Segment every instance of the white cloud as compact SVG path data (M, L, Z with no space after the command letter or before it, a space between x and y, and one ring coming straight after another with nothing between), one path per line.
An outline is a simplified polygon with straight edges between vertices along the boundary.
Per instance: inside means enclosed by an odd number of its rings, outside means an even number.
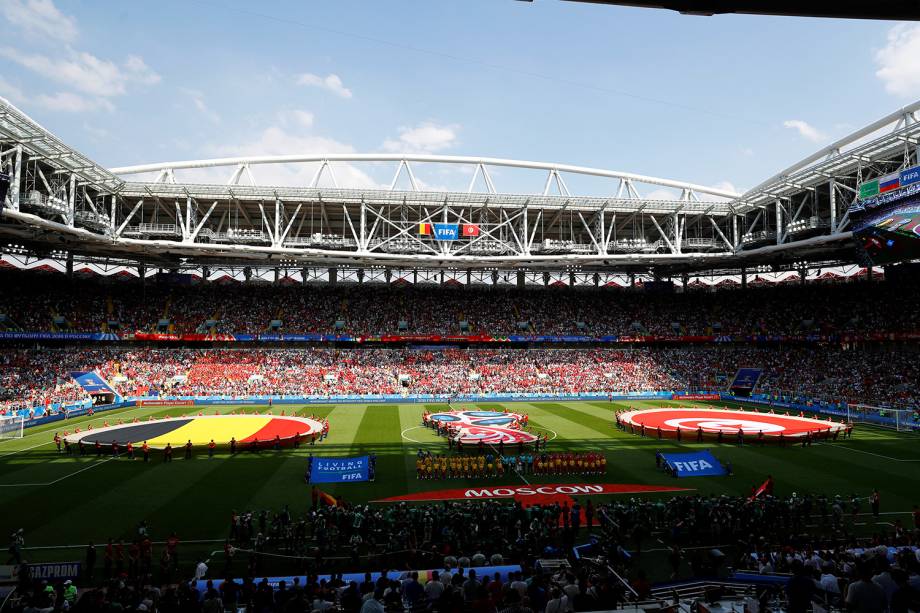
M185 89L184 92L190 97L193 107L203 116L209 121L216 124L221 122L220 115L209 107L206 102L203 93L197 90Z
M886 46L876 51L875 56L876 63L879 67L875 75L885 84L886 91L897 96L908 97L915 97L920 95L920 42L920 25L901 23L891 28L888 33Z
M736 193L743 193L743 190L739 188L731 182L726 180L724 180L714 183L716 184L709 186L711 187L720 190Z
M722 180L710 185L709 187L720 190L736 193L743 193L743 189L739 188L731 182L726 180ZM727 200L725 197L702 193L696 193L697 197L702 201L711 202L723 202Z
M91 98L68 92L58 92L52 95L40 94L34 100L35 103L44 108L54 111L75 113L99 110L113 111L114 107L110 101L104 98Z
M15 104L22 104L26 98L21 88L5 79L1 74L0 76L0 94Z
M102 110L111 111L114 107L110 101L104 98L88 97L70 92L62 91L52 94L39 94L33 97L27 96L19 87L0 76L0 94L19 106L30 104L57 112L75 113Z
M350 145L328 138L311 134L298 133L288 125L273 125L262 130L255 138L230 145L213 145L206 148L206 154L221 157L338 153L354 153L354 148ZM308 186L319 167L318 163L303 164L256 165L250 170L258 183L264 185L291 186ZM377 188L382 187L370 175L352 164L332 162L331 166L338 185L344 188ZM195 171L194 179L223 183L227 181L232 170L222 169ZM320 184L325 186L332 185L329 173L325 171ZM187 179L192 173L186 173L181 176Z
M455 146L460 126L455 124L445 125L439 125L432 122L424 122L414 127L399 127L399 137L395 139L388 139L383 144L383 150L394 152L415 153L432 153Z
M294 110L290 112L291 117L296 124L303 128L310 128L313 126L314 118L314 114L311 112L303 110Z
M646 193L640 193L644 199L651 200L678 200L680 195L679 191L666 188L658 188Z
M298 85L317 87L324 89L338 96L348 99L352 98L352 91L345 87L340 77L335 74L330 74L324 77L310 73L303 73L298 76L297 81Z
M54 58L39 54L30 54L11 47L2 47L0 51L0 57L4 57L44 77L67 85L87 94L100 97L109 97L126 94L128 84L152 85L160 81L160 76L151 70L140 57L131 55L120 65L110 61L101 59L89 53L69 50L68 57Z
M110 133L107 129L94 126L84 121L83 126L84 131L97 140L105 139L109 137Z
M27 34L56 40L67 43L73 42L79 36L76 22L72 17L62 14L52 0L3 0L0 4L0 10L7 21Z
M817 129L805 121L797 119L791 119L783 122L784 127L797 131L799 135L808 140L815 143L820 142L826 139L825 135Z

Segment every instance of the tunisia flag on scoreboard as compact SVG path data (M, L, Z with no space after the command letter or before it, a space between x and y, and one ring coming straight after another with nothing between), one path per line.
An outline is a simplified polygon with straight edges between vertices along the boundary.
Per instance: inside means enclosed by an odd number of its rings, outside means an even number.
M474 224L462 224L461 228L462 236L465 237L478 237L480 234L480 229L478 225Z

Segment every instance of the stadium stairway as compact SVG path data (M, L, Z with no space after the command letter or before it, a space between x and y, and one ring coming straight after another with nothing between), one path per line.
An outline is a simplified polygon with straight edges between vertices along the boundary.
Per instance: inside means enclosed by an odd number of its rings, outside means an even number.
M106 296L105 301L106 305L105 312L105 317L100 327L103 333L109 332L109 326L108 322L114 320L114 305L113 300L110 294Z

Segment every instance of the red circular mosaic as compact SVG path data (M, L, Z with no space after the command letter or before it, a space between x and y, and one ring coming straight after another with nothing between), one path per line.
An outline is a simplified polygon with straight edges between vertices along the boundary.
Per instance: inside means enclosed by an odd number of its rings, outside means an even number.
M847 426L839 422L794 416L725 409L677 408L661 408L627 412L619 415L620 420L628 429L631 425L637 432L644 425L646 435L655 435L660 427L663 435L674 436L679 428L683 436L693 436L701 428L704 434L719 434L736 436L740 428L745 436L756 437L761 431L765 437L804 437L807 433L818 434L843 430Z

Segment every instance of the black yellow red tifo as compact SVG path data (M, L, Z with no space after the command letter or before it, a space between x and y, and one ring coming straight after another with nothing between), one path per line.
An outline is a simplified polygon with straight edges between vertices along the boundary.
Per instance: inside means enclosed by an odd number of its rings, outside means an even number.
M145 441L152 448L164 448L168 444L174 447L184 445L189 441L194 445L207 445L213 440L217 445L226 446L233 440L242 445L255 443L261 446L269 446L273 444L292 445L296 440L307 441L314 435L319 436L325 425L317 420L294 416L250 415L201 415L199 416L168 418L143 422L120 424L69 434L64 437L71 445L81 443L93 445L97 442L105 446L116 444L122 447L128 443L139 444Z

